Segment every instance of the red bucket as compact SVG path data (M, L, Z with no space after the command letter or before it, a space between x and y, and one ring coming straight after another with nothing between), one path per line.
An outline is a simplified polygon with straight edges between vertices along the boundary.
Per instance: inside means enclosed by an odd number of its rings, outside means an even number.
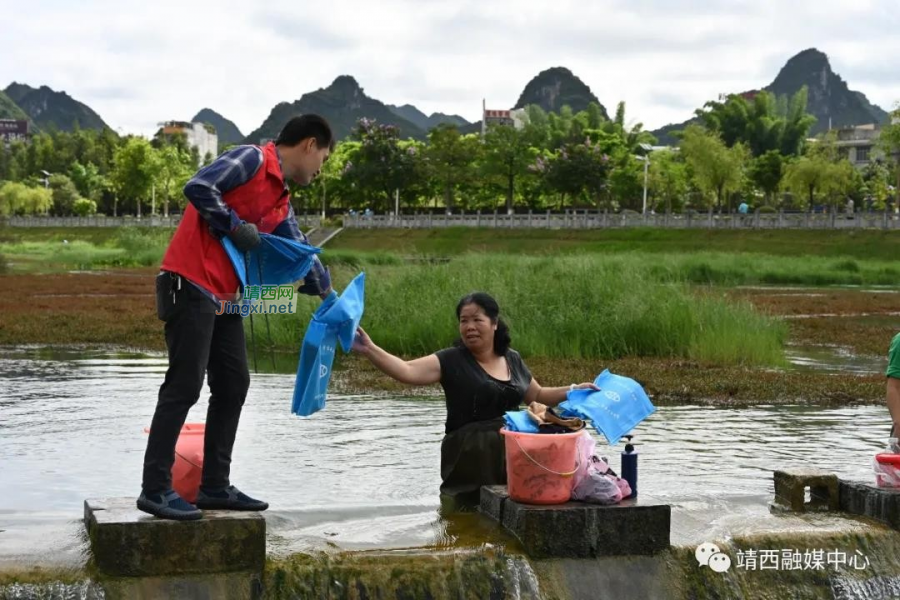
M528 504L548 505L565 503L570 500L574 482L574 475L577 469L577 439L583 435L583 431L557 434L540 434L513 432L504 428L499 431L505 437L505 442L508 492L513 500Z
M175 449L175 458L171 473L173 489L188 502L195 502L200 486L204 456L204 445L205 423L186 423L182 428ZM144 430L149 433L149 428Z

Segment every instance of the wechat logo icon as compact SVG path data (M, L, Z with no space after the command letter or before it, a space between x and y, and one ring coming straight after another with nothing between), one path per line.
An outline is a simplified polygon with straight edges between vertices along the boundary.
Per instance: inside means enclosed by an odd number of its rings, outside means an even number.
M731 568L731 561L730 557L723 553L717 545L710 543L703 543L696 548L695 553L695 558L697 559L699 566L707 566L714 571L718 573L725 573Z

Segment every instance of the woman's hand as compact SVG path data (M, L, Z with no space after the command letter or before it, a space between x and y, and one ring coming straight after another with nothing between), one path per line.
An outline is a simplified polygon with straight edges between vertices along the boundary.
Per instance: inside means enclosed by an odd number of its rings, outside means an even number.
M356 335L353 342L351 349L353 351L364 355L370 352L375 346L368 334L364 331L362 327L357 327Z
M553 408L566 400L568 392L574 390L585 390L598 391L601 389L592 382L586 382L563 387L543 388L533 377L531 381L523 402L527 405L533 402L537 402Z
M592 382L583 382L585 383L576 384L570 389L575 390L589 389L595 391L600 391L600 388Z

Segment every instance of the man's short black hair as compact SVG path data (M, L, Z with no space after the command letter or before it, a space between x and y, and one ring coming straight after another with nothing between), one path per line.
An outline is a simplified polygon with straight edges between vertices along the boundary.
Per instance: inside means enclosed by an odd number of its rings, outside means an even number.
M330 151L334 151L335 141L330 125L324 118L315 114L305 114L290 119L284 126L275 142L276 145L293 146L308 138L314 138L319 149L328 147Z

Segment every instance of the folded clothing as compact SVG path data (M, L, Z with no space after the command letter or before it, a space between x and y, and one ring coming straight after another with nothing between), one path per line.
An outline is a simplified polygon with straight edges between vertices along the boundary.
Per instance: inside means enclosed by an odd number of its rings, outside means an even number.
M577 417L567 418L560 417L552 408L537 402L532 402L528 407L527 411L528 415L536 422L542 431L557 433L579 431L585 427L585 423L582 419Z

